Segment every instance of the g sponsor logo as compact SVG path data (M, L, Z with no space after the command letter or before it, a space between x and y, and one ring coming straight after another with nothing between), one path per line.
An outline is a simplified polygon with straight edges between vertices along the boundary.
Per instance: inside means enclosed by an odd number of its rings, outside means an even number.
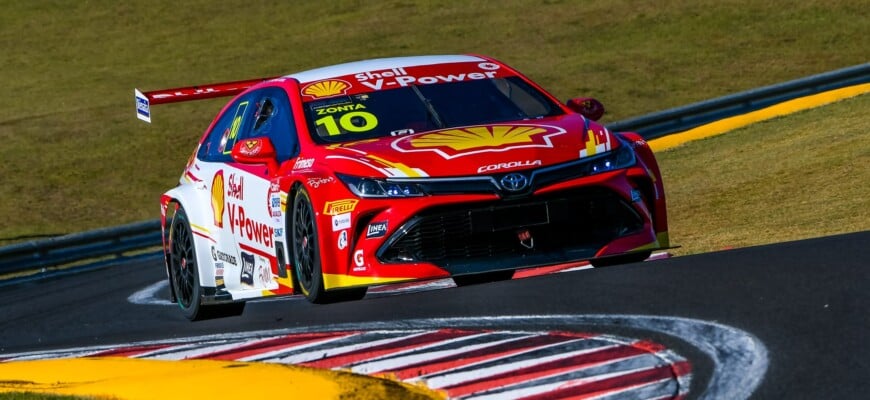
M355 250L353 257L355 266L354 271L358 271L365 270L365 263L364 254L363 250L357 250L356 252Z

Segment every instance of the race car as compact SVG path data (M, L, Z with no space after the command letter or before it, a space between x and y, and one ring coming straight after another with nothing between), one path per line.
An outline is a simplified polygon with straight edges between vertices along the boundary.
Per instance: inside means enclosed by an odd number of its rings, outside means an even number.
M564 104L516 70L495 59L479 55L440 55L372 59L315 69L284 76L145 92L135 90L138 119L152 121L151 105L233 95L205 131L183 171L178 185L161 196L165 265L173 300L190 320L241 314L247 300L300 293L315 304L360 299L372 285L450 277L460 286L512 278L516 269L588 260L595 266L645 260L652 250L669 248L664 188L660 171L648 145L637 133L617 133L596 122L605 111L601 103L591 98L574 98Z

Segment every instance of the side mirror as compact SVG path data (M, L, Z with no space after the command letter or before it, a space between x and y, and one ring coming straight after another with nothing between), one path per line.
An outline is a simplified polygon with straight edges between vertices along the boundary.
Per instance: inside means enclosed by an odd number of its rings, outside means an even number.
M231 156L236 162L247 164L266 164L271 174L278 170L278 166L275 149L271 141L268 137L257 137L255 138L245 139L237 141L233 147L231 152Z
M569 100L568 100L566 104L568 108L594 121L600 120L606 110L601 102L593 98L574 98Z

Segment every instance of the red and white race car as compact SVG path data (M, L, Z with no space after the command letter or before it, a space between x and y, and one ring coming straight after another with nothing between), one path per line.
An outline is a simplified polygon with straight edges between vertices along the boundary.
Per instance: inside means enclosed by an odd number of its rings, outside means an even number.
M634 133L615 133L595 122L604 112L602 104L590 98L571 99L564 105L516 70L496 60L478 55L444 55L377 59L342 64L279 77L137 93L137 117L150 122L152 104L234 95L206 130L182 174L179 185L164 194L161 201L166 263L172 297L191 320L242 313L244 300L299 293L316 303L363 298L368 286L406 281L450 277L459 285L512 278L515 269L590 259L593 266L642 260L653 250L669 247L664 193L658 165L645 141Z

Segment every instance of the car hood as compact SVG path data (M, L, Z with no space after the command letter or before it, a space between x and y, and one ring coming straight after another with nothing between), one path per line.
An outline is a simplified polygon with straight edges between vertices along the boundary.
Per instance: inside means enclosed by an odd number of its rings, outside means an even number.
M620 144L611 132L601 125L588 120L575 113L553 118L452 128L409 135L357 141L331 146L327 160L335 171L359 176L388 177L447 177L498 174L529 169L571 161L616 149Z

